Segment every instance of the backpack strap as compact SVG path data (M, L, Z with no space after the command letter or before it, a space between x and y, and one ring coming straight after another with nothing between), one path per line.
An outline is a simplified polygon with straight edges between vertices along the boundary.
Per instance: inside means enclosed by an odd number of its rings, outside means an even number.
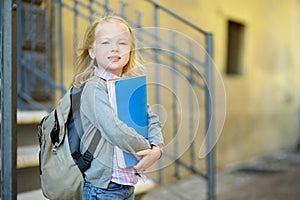
M85 142L85 145L88 147L87 150L88 151L92 154L94 158L98 155L102 147L105 140L101 135L100 131L98 129L94 128L93 129L87 138Z
M71 105L70 96L70 90L71 92L70 88L66 93L60 100L58 104L58 105L54 111L54 123L53 127L51 131L51 139L52 143L54 146L53 150L55 153L55 151L58 146L63 140L65 136L65 123L67 122L70 110Z
M79 152L76 152L77 154L71 156L77 160L77 164L79 168L83 175L84 177L84 173L90 166L92 161L99 153L103 145L105 140L101 135L100 131L98 129L94 128L93 128L91 132L88 136L84 144L85 147L87 147L85 152L82 156ZM74 157L78 156L77 157L77 158Z
M56 109L54 111L54 125L51 131L50 135L53 146L52 151L54 153L56 153L59 142L59 133L60 129L59 122Z
M84 177L84 173L90 166L92 161L99 153L103 145L105 140L101 135L100 131L96 128L92 128L86 139L83 144L85 151L82 155L81 152L80 154L79 147L75 149L79 149L73 153L72 152L72 156L79 168L83 175ZM81 94L85 85L84 83L80 88L72 88L71 93L72 110L70 113L70 117L75 119L76 118L80 118L80 102ZM79 132L76 132L80 139L81 138L83 133L84 132L82 127L81 124L77 124L77 128ZM101 82L99 79L96 81Z
M93 159L98 156L99 153L103 145L105 140L101 135L100 131L95 128L91 129L91 130L83 144L85 151L82 155L79 149L79 143L76 145L72 144L71 154L78 167L84 176L84 172L89 168ZM77 88L72 87L70 92L71 96L71 101L72 109L70 113L68 121L69 120L73 120L77 118L77 121L80 117L80 100L83 89L85 85L86 84L84 84ZM80 123L78 123L76 128L77 130L77 134L75 134L79 137L79 141L81 138L83 133L83 129ZM102 79L94 76L89 79L90 80L96 81L102 84L104 84Z

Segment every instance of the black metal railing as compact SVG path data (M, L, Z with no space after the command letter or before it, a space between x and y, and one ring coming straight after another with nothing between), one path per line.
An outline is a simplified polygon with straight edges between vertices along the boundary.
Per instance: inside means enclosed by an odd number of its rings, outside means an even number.
M153 94L150 99L150 104L164 106L169 114L164 130L167 146L164 157L158 164L154 173L150 174L158 183L162 184L168 181L169 177L164 174L172 172L172 176L179 178L188 173L194 173L204 178L207 182L208 199L214 199L214 152L212 148L208 151L204 161L198 157L197 151L204 140L209 147L213 146L213 94L212 45L212 34L206 31L162 5L152 0L147 0L143 2L147 10L147 14L141 11L131 12L139 9L122 1L116 6L116 1L112 2L108 0L91 0L87 1L81 0L68 1L64 0L44 0L42 4L35 5L36 0L25 4L19 0L19 7L23 8L18 10L18 27L23 28L18 33L18 95L19 109L51 109L55 100L52 94L56 92L63 95L66 90L65 70L66 64L73 65L78 41L81 36L83 24L90 22L95 14L113 13L121 16L136 28L136 35L139 42L138 46L147 67L150 71L147 75L155 84L149 87L149 93ZM186 120L183 137L189 138L188 148L183 151L181 150L181 121ZM167 26L167 17L173 22L181 25L180 31ZM152 24L143 25L143 18L151 19ZM177 97L186 89L186 93L184 100ZM163 115L164 108L158 107L157 111L159 115ZM198 106L204 114L199 118L197 111ZM193 32L194 40L187 36L189 31ZM180 84L182 80L186 80L187 88ZM65 40L71 41L72 45L65 46ZM68 14L68 25L65 24L66 14ZM195 95L201 102L196 102ZM179 108L184 109L181 113ZM183 29L188 33L183 33ZM163 20L160 15L164 16Z

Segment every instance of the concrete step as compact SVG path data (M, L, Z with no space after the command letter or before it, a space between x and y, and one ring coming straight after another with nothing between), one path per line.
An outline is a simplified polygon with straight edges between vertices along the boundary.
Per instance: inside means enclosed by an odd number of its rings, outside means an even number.
M39 149L40 149L39 145L29 145L27 146L21 146L17 148L17 168L35 167L39 165Z
M17 143L18 147L25 146L37 145L38 143L38 126L42 118L47 115L47 111L18 111L17 114Z
M36 189L38 190L34 190L26 192L20 193L17 195L17 199L20 200L45 200L47 199L43 196L42 191L41 189Z
M26 111L22 111L18 110L17 113L17 124L39 124L39 123L43 117L47 115L48 113L47 111L41 110Z
M41 187L40 178L40 171L38 166L34 167L18 168L17 171L17 193L21 193L25 192L39 189Z
M17 115L17 179L17 183L18 193L21 193L29 191L36 190L40 188L39 166L38 157L39 152L38 131L38 125L43 117L49 114L45 111L22 111L18 110Z

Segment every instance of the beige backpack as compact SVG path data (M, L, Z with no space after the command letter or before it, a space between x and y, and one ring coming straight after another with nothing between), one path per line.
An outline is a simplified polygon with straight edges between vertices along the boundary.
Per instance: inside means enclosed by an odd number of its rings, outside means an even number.
M39 131L40 150L39 155L40 171L41 185L44 196L49 199L72 200L80 200L82 197L82 193L84 181L84 171L89 168L92 160L99 152L103 144L104 140L101 136L101 133L95 128L91 133L85 144L88 148L84 154L80 154L79 146L81 142L80 139L83 133L80 117L80 98L82 90L84 86L80 88L71 88L59 102L58 106L50 113L42 119L39 127Z

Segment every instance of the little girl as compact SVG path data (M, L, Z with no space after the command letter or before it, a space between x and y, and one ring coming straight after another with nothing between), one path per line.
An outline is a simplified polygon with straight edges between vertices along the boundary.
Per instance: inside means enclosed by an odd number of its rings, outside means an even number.
M109 16L96 19L86 31L82 45L79 49L79 53L76 64L80 71L75 77L73 85L78 87L85 83L81 98L80 110L84 133L82 138L83 142L92 128L96 127L100 132L105 141L100 152L97 157L93 159L91 166L85 173L85 182L83 192L83 200L128 199L134 199L134 186L137 182L137 176L145 176L143 172L157 161L161 156L161 149L163 144L163 140L161 130L161 125L157 116L148 109L148 138L147 140L141 136L134 130L118 119L116 117L110 104L106 84L106 80L124 77L132 77L137 75L137 68L141 67L136 49L136 42L130 26L126 21L119 17L115 16ZM123 150L141 157L139 161L135 166L127 168L120 168L117 163L116 154L114 150L116 146Z

